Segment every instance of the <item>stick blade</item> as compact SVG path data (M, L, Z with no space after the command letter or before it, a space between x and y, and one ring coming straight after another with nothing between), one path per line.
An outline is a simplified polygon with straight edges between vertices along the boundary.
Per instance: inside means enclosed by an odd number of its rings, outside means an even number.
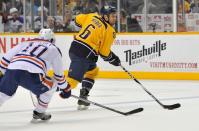
M141 112L145 109L141 108L138 108L136 109L135 109L131 111L125 113L123 114L127 116L128 115L129 115Z
M173 110L178 108L181 107L181 104L177 103L178 104L168 105L164 105L164 108L169 110Z

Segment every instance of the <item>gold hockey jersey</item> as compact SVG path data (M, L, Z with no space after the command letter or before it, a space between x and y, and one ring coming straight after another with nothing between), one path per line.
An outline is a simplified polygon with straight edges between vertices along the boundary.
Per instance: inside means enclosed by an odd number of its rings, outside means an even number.
M81 29L77 35L76 34L75 39L71 46L74 46L72 47L71 47L70 51L75 52L77 55L90 58L94 58L100 55L103 57L108 57L111 51L111 46L116 36L116 33L114 28L108 23L103 20L99 15L95 13L90 13L92 14L81 14L77 16L76 17L75 21L77 25L81 27Z

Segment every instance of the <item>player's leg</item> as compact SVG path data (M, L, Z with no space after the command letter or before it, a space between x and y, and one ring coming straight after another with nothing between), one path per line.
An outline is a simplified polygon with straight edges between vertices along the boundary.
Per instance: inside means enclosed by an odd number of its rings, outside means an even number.
M82 89L80 89L80 97L86 99L87 99L87 98L89 95L89 93L93 86L95 81L95 79L98 73L99 69L98 66L97 68L95 63L94 63L90 65L89 70L85 73L84 78L82 81ZM78 100L78 109L81 110L88 109L88 106L91 104L80 100Z
M45 120L49 120L51 118L51 114L46 113L47 108L53 94L56 90L57 86L56 84L53 84L53 82L51 78L47 77L43 77L42 75L33 73L30 73L26 71L24 71L23 74L24 79L21 79L20 81L20 85L29 90L37 96L38 102L33 112L33 118L36 119Z
M75 88L79 82L82 82L82 80L85 74L88 70L90 66L91 62L86 58L84 58L77 56L72 53L69 54L71 61L69 71L67 79L67 82L72 86L70 87ZM78 102L79 104L79 101Z
M16 80L20 77L17 76L17 71L15 70L7 70L4 75L1 79L0 84L0 106L5 102L11 98L15 93L18 87L18 80Z
M75 88L82 80L86 71L87 71L89 67L89 63L87 59L85 58L79 57L71 53L69 54L71 61L68 74L67 78L67 82L70 84L71 88Z
M33 112L33 117L34 119L49 120L51 117L51 115L47 113L45 113L47 109L48 105L49 104L52 97L57 88L57 84L55 82L54 84L50 90L40 95L39 94L38 100L38 104L36 106L34 111Z

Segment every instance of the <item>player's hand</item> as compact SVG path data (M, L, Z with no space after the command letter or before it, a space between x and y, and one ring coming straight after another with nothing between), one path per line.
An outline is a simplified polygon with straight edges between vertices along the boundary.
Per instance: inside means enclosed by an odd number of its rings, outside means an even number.
M120 61L119 57L112 52L111 51L111 56L109 60L109 63L115 66L120 66L121 65L121 61Z
M59 94L61 98L65 99L70 97L71 95L71 90L67 91L63 90L63 92L62 90L60 94Z
M59 94L61 98L65 99L70 97L71 95L71 90L70 86L66 86L68 87L64 89L61 89L61 93Z

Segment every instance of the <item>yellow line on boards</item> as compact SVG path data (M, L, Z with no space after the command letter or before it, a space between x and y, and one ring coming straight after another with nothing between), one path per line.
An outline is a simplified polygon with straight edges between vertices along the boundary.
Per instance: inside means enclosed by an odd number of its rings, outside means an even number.
M134 77L138 79L149 79L166 80L199 80L199 72L192 72L194 73L190 72L131 72ZM100 71L97 77L97 78L114 79L128 79L130 78L127 73L126 73L122 71ZM49 76L51 76L53 75L53 71L49 71ZM64 72L67 77L67 71L66 71Z

